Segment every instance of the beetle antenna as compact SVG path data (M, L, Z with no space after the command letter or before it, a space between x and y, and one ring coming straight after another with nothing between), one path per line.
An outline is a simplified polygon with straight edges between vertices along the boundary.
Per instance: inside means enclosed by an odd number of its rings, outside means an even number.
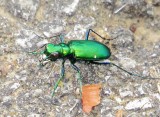
M38 35L38 37L43 39L45 37L43 36L42 36L34 32L33 32L37 37Z
M47 37L44 33L43 36L36 34L38 33L32 32L37 36L39 36L37 37L44 39L42 38L50 39L55 37L59 37L61 41L62 43L63 41L63 35L61 34L56 34L58 35Z
M27 52L27 53L36 55L39 54L41 55L44 54L44 51L39 51L41 52L35 51L30 51L32 52Z
M30 54L36 54L34 55L40 54L40 55L44 54L44 50L39 52L38 51L45 46L47 46L45 45L49 43L47 43L41 46L41 47L36 50L30 52L26 52Z

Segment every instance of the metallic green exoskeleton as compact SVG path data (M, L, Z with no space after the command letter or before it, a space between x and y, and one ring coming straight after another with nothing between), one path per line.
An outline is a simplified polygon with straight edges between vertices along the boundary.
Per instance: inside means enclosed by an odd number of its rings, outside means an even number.
M52 61L53 61L60 58L68 58L72 60L70 61L77 60L93 60L93 61L97 60L101 60L109 58L111 54L110 51L110 49L108 47L101 43L93 40L73 40L69 42L67 43L69 44L61 43L56 45L54 44L47 44L45 48L44 53L46 56L46 58L51 60Z
M101 60L109 58L111 54L110 49L105 45L99 42L92 40L73 40L69 42L68 45L70 48L74 58L84 60L93 60L93 61L97 60Z
M39 52L35 51L31 52L28 53L34 54L37 55L35 54L45 55L45 56L40 62L41 65L45 65L46 61L55 61L58 59L62 59L61 77L60 77L56 83L52 92L52 96L54 95L55 91L58 86L59 83L64 77L65 70L64 65L66 59L69 59L73 68L76 70L79 76L78 79L80 84L80 88L82 89L82 85L81 76L79 68L75 65L75 63L77 60L81 60L88 61L95 64L110 64L115 66L127 73L134 76L142 77L142 76L129 72L110 61L106 62L99 62L102 60L108 59L111 55L110 49L105 45L99 42L92 40L88 40L89 35L90 31L91 31L103 39L106 39L91 29L88 29L90 30L86 33L86 37L85 40L74 40L67 42L69 43L64 43L62 36L63 35L59 35L61 42L62 43L56 44L48 43L41 47L45 47L45 49Z

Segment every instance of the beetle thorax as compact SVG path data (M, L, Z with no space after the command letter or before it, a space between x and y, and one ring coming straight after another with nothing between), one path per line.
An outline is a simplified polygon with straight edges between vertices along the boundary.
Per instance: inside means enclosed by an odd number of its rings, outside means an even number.
M68 45L64 43L56 44L56 45L49 43L51 44L47 44L46 46L45 53L48 57L50 54L57 53L59 53L60 56L65 56L70 54L71 53L70 49Z
M62 55L65 56L66 56L72 53L70 48L67 44L63 43L60 43L59 46L61 46L62 50Z

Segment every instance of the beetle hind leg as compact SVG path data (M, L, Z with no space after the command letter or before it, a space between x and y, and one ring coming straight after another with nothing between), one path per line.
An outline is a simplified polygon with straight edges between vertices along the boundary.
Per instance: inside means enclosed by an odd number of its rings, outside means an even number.
M134 73L130 72L131 71L126 70L123 68L110 61L103 61L105 62L101 61L103 62L99 61L92 61L93 64L99 64L100 65L105 64L109 64L114 66L128 74L132 76L143 78L145 79L149 77L147 77ZM148 78L150 79L155 79L157 78Z

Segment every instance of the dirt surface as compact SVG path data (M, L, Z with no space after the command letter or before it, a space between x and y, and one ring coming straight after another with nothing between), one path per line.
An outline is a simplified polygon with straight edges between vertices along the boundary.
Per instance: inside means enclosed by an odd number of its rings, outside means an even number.
M97 1L85 0L29 0L25 1L21 0L16 0L12 1L8 0L0 0L0 85L0 115L5 117L8 116L19 117L23 116L32 117L59 117L63 116L68 117L149 117L158 117L160 114L160 11L160 0L125 0L121 1L111 0L101 0ZM107 43L107 40L101 39L92 33L90 38L105 44L111 49L112 54L109 59L128 71L138 74L144 77L144 78L129 75L114 66L106 65L96 65L83 62L84 61L75 63L80 69L83 79L83 85L88 84L102 84L101 97L101 103L97 106L95 106L90 114L83 113L82 107L79 84L77 80L78 76L76 72L71 66L69 61L67 60L65 64L65 78L59 85L53 98L51 98L51 92L55 83L60 76L61 60L57 60L56 62L52 62L43 67L39 67L39 56L28 54L28 52L38 49L42 45L46 43L60 43L59 38L52 37L58 34L64 34L65 43L76 39L81 40L85 39L85 34L88 29L92 29L104 37L109 38L116 38Z

